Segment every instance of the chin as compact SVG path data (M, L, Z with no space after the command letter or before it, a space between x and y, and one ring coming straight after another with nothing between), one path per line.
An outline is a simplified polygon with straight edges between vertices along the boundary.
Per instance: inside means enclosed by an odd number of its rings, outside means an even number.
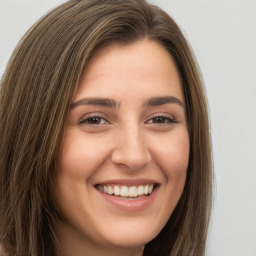
M108 232L103 232L106 233L101 235L103 239L100 241L105 240L107 244L111 244L116 247L133 248L139 247L143 246L155 238L161 231L165 223L158 223L158 225L152 225L152 222L151 222L147 224L142 221L139 221L142 223L134 222L133 224L133 222L125 224L117 224L113 225L113 228Z

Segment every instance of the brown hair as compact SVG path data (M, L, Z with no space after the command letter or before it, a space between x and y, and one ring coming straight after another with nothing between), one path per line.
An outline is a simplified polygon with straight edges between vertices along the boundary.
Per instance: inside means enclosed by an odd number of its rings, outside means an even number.
M128 44L143 38L147 38L157 41L167 49L175 61L181 78L186 104L187 120L190 139L190 157L185 187L180 200L169 220L159 235L145 246L144 255L183 255L204 255L207 232L212 200L212 176L211 151L207 105L204 91L198 68L188 44L177 25L164 11L141 0L71 0L55 9L40 20L27 32L13 53L1 82L0 95L0 131L1 137L0 150L0 240L10 255L34 255L55 255L57 251L57 239L54 229L56 218L63 218L55 203L53 189L53 177L55 166L63 135L63 128L74 92L89 59L98 49L113 43L123 43Z

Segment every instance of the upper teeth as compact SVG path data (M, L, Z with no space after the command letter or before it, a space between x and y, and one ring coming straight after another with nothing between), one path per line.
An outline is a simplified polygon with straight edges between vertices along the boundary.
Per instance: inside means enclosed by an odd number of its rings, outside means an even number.
M107 194L111 195L113 194L117 196L128 197L138 197L136 196L151 194L153 190L153 184L149 185L145 185L133 186L127 187L129 186L113 185L99 185L98 184L97 189Z

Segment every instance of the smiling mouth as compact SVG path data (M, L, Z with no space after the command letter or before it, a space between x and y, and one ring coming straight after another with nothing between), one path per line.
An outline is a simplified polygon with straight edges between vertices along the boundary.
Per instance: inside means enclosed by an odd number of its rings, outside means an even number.
M142 185L134 186L129 186L131 187L120 185L101 185L101 184L96 186L96 189L102 192L111 196L119 197L120 199L131 200L135 200L140 198L144 196L149 196L153 191L155 187L155 185L153 184Z

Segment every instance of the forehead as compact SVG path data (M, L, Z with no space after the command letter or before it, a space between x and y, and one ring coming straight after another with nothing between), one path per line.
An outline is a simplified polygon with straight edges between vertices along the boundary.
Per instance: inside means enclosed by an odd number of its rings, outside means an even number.
M123 93L140 94L146 94L150 92L157 94L157 91L167 94L171 91L182 99L183 97L179 75L174 61L169 53L160 43L150 40L144 39L130 44L112 44L100 50L93 55L86 67L82 78L77 89L75 98L79 97L82 94L96 94L104 97L111 93L115 92L120 95Z
M134 42L128 43L117 43L113 42L99 49L92 55L87 64L85 70L85 74L89 72L95 65L99 66L99 58L101 61L107 59L111 62L111 58L116 58L117 55L119 59L115 59L115 62L121 64L124 59L132 61L133 66L141 64L144 60L150 60L150 64L157 64L157 62L161 63L161 68L168 62L176 66L175 62L173 58L166 48L159 42L155 40L144 38L145 39L138 40ZM144 62L144 66L146 66L147 62ZM159 65L156 65L155 68L159 67ZM109 61L108 65L111 63Z

